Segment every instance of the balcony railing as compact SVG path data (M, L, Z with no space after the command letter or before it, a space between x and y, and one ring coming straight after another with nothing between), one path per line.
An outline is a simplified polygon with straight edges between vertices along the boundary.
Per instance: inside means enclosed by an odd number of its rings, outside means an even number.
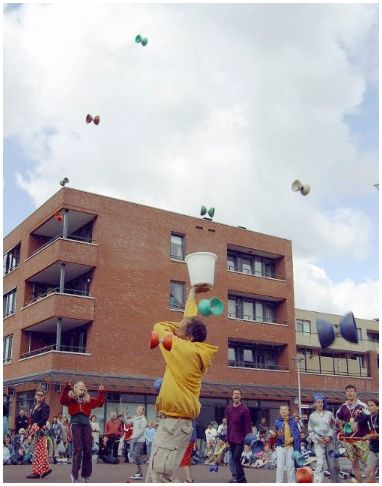
M54 344L50 345L30 351L21 355L20 354L20 359L22 359L35 356L52 351L62 352L81 353L86 353L86 347L64 346L62 345L58 346Z
M84 296L89 297L90 295L89 290L85 290L71 289L64 288L62 292L60 292L60 287L55 287L57 288L51 288L44 292L34 297L25 303L24 306L26 306L33 303L38 301L52 294L62 294L71 295Z
M341 376L364 377L370 377L370 373L368 369L360 369L359 372L353 371L355 372L349 371L349 372L337 370L326 370L314 368L302 367L300 369L301 372L311 374L323 374L337 376Z
M92 240L91 237L83 237L75 235L67 235L65 239L63 233L60 233L49 240L37 249L29 256L29 258L39 252L43 249L50 245L57 240L61 239L66 240L78 241L88 243L95 243L95 240Z
M259 277L274 279L279 280L286 281L286 277L278 274L276 274L273 272L263 272L254 270L244 269L240 269L239 267L227 264L227 270L233 272L241 273Z
M260 316L250 315L245 314L236 312L237 313L228 313L228 317L232 319L242 320L245 321L262 323L271 324L278 324L287 325L287 321L285 320L280 320L273 318Z
M229 360L228 363L228 367L248 368L260 370L269 370L288 371L289 369L288 367L284 367L277 364L266 364L250 362L249 361Z

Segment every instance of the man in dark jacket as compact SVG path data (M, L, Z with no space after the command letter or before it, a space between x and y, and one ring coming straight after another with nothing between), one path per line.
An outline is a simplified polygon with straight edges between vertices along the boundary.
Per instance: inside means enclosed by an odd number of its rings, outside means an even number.
M15 433L18 434L21 428L25 429L25 431L28 427L29 423L29 419L24 410L20 408L19 413L15 420Z
M228 405L226 409L225 415L227 419L227 440L229 444L231 457L230 468L233 476L229 482L234 482L243 483L247 482L241 462L241 455L244 449L244 439L247 434L252 432L252 427L249 410L241 401L242 394L240 389L233 389L232 394L232 404Z

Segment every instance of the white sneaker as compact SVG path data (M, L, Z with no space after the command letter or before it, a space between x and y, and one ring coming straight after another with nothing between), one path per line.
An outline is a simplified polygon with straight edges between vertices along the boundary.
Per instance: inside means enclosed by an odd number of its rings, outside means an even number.
M70 476L72 484L73 483L79 483L79 480L74 477L72 473Z
M91 482L90 477L86 477L88 478L84 478L84 482L86 483L90 483Z
M136 473L135 475L131 476L131 479L138 480L144 479L143 475L140 473Z

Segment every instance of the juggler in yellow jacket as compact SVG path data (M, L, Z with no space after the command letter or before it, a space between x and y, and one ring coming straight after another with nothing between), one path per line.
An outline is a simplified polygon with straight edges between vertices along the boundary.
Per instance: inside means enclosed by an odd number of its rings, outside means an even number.
M168 416L194 419L198 417L201 405L199 401L202 377L211 365L213 356L217 353L219 347L202 342L193 342L173 335L172 348L169 352L160 343L160 349L166 363L166 367L160 391L156 401L156 408L158 412ZM174 334L180 327L180 323L164 321L154 325L154 332L162 339L170 333ZM196 317L198 311L195 299L190 296L185 307L184 318Z

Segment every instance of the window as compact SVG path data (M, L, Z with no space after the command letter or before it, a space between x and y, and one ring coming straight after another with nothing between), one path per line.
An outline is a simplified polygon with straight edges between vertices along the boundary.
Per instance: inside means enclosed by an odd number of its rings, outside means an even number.
M232 271L236 271L236 258L234 255L230 254L228 254L227 261L227 269Z
M232 318L244 319L245 320L261 322L268 322L273 323L277 322L276 316L277 306L268 302L256 300L256 299L243 298L235 295L228 295L228 316Z
M180 260L184 260L184 237L185 236L172 233L171 236L171 242L170 257L174 259Z
M368 341L370 342L379 343L379 334L375 333L367 333Z
M253 302L243 301L242 305L243 307L243 311L242 315L243 319L250 320L254 320L254 309Z
M261 256L230 250L227 254L227 269L233 271L237 271L252 275L269 277L274 278L275 274L275 265L273 259L267 258Z
M3 365L4 363L8 363L11 361L12 353L12 344L13 336L11 335L4 338L3 339Z
M296 331L300 333L311 334L311 322L307 320L296 319Z
M261 369L279 369L278 362L281 350L281 346L270 346L254 343L245 343L229 342L228 353L228 365L234 367L243 367Z
M237 316L237 304L235 299L228 299L228 317L236 318Z
M362 330L361 328L357 328L357 332L358 340L361 341L362 341Z
M3 258L3 274L5 275L15 269L19 266L20 253L20 249L21 245L19 243L18 245L6 253Z
M15 289L3 295L3 317L5 317L15 313L16 307L16 289Z
M185 289L185 284L182 282L177 282L171 281L170 286L170 309L184 309L185 301L184 295Z

